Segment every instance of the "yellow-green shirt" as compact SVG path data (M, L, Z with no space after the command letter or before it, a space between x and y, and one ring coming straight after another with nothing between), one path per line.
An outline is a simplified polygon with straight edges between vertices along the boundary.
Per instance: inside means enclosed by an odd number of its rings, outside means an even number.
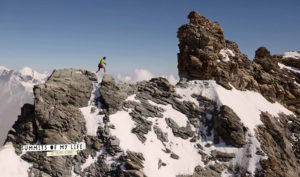
M104 63L104 58L102 58L100 62L101 65L105 64Z

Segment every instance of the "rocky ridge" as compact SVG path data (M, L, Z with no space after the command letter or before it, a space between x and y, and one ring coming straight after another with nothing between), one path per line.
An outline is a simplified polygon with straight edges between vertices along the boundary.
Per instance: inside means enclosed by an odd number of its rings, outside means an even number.
M256 52L254 61L249 60L245 54L241 53L236 43L228 40L224 36L223 30L217 22L213 22L196 12L191 12L188 17L190 22L180 27L177 36L179 40L178 66L179 76L182 78L208 80L215 80L227 89L231 89L232 86L240 90L253 90L259 92L270 101L274 102L277 101L284 105L298 115L300 114L299 110L295 106L296 104L299 108L300 98L300 91L299 86L295 83L300 83L300 77L298 73L283 70L277 65L280 63L299 68L299 59L285 58L281 55L276 55L272 56L268 50L264 47L259 48Z
M143 81L136 84L117 84L110 75L105 75L101 83L98 87L92 74L88 71L69 69L54 71L45 84L38 85L34 88L35 104L31 105L27 104L23 106L21 115L9 133L6 143L12 142L15 148L16 153L20 155L22 159L32 164L28 176L35 176L136 176L140 177L145 176L144 169L145 154L122 149L119 138L113 135L111 131L114 127L110 120L111 115L119 111L128 111L135 124L131 133L135 134L141 143L147 142L147 134L152 131L156 134L156 138L165 146L161 151L174 160L180 160L184 157L171 150L169 145L173 143L168 132L153 121L154 117L164 120L171 130L172 136L192 143L198 151L199 159L210 166L205 168L205 173L218 176L229 166L221 162L227 162L234 158L234 154L218 151L211 151L211 155L205 151L210 147L210 141L220 142L219 136L212 133L216 119L209 119L209 117L230 118L229 114L234 114L229 107L219 111L215 103L198 95L193 96L198 99L202 106L202 108L190 102L178 100L181 96L176 93L175 87L163 78L155 78L149 81ZM77 142L85 142L87 148L74 157L69 156L47 157L44 152L28 152L21 155L20 144L56 144L75 143ZM85 120L79 108L92 104L91 112L98 112L99 116L103 116L103 122L98 125L97 136L91 136L87 134ZM246 144L243 127L238 118L233 116L232 121L228 126L234 127L237 131L230 132L233 140L224 142L240 148L242 144ZM175 121L176 117L168 117L164 116L165 108L153 105L153 103L160 105L171 105L173 109L185 114L188 118L185 126L181 126ZM161 159L157 162L159 170L169 165ZM93 156L94 162L83 168L81 167ZM136 101L128 100L129 95L135 95ZM204 143L199 143L201 139L207 139L206 148ZM100 97L90 98L96 91ZM223 135L222 129L215 131ZM208 129L201 130L202 125ZM213 165L212 161L220 161Z
M287 117L282 115L276 118L271 118L262 113L261 119L264 124L258 128L259 139L269 159L262 162L264 171L264 176L300 176L300 171L296 164L299 164L299 158L296 152L299 146L299 132L297 131L299 123L300 108L300 89L299 85L300 81L299 68L299 59L288 56L280 55L271 55L269 51L264 47L260 47L255 54L255 59L252 61L244 54L240 52L236 43L225 39L222 28L217 22L213 22L196 12L191 12L188 17L190 21L189 23L180 27L178 31L179 45L180 52L178 54L178 66L179 74L182 80L189 79L201 79L216 80L219 84L228 89L235 88L241 90L253 90L262 94L268 100L272 102L279 102L294 113L297 117ZM271 120L281 120L279 125ZM288 142L292 147L282 145ZM286 66L294 68L289 70ZM284 158L286 154L290 159ZM284 155L283 159L278 157ZM281 140L278 141L279 136Z
M29 170L28 176L131 176L135 177L156 176L208 176L299 176L300 126L298 108L298 91L297 83L300 75L290 70L281 69L276 62L284 63L286 59L282 56L273 56L264 48L257 49L255 61L250 61L247 56L241 53L235 43L225 39L222 29L218 23L212 22L196 12L189 14L190 23L179 28L178 32L180 53L178 55L178 67L181 80L176 86L171 85L165 78L154 78L149 81L142 81L135 84L117 83L111 75L104 75L102 82L98 84L94 74L88 71L72 69L55 70L45 84L37 85L34 89L35 100L33 105L27 104L23 106L21 115L9 133L6 143L13 143L16 153L24 160L33 165ZM206 98L203 93L204 88L208 89L211 82L206 80L214 80L226 89L253 90L260 93L268 100L280 102L292 111L294 115L279 114L275 116L266 112L260 112L261 123L255 130L255 135L245 124L243 118L234 108L220 104L219 100ZM19 145L24 144L54 144L71 143L82 142L86 143L86 149L73 156L47 157L44 152L29 152L22 154ZM94 134L89 134L91 129L89 121L95 121L96 130ZM196 86L199 92L195 93L190 92L192 83ZM181 167L186 165L192 169L188 171ZM282 89L280 97L277 87ZM88 112L84 112L82 108L89 108ZM134 146L128 146L128 142L132 142ZM181 168L185 171L175 171Z
M55 70L46 82L45 84L39 84L34 87L34 97L35 95L34 105L26 104L23 106L21 114L11 130L9 132L5 143L12 142L15 148L17 154L21 154L20 145L31 144L64 144L82 142L86 131L85 122L83 116L78 108L87 105L93 88L93 82L97 80L95 79L91 72L71 69L67 69L63 70ZM72 157L47 157L44 152L28 152L21 157L23 159L33 164L33 166L30 171L29 176L64 176L71 175L72 163Z

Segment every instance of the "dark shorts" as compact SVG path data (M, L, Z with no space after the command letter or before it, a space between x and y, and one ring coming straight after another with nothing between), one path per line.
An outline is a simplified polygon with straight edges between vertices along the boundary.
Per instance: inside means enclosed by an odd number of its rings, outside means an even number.
M103 67L102 65L98 65L99 70L100 68L104 68Z

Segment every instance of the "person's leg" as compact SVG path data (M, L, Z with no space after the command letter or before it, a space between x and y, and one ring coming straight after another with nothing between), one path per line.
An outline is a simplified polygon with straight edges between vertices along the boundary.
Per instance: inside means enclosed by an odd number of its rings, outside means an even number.
M106 69L103 65L104 73L105 74L106 73Z
M98 73L100 71L100 67L97 68L99 69L95 72Z

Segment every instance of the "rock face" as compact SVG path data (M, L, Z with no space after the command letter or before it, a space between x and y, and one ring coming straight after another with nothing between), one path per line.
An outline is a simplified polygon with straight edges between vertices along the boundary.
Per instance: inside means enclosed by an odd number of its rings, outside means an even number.
M287 52L283 55L275 56L273 57L278 57L282 63L286 65L291 67L300 68L300 51L290 51L292 52Z
M85 133L84 120L78 108L87 106L93 87L92 83L95 79L90 72L86 72L65 69L63 70L54 71L48 80L45 84L38 85L34 88L35 102L34 100L35 110L35 118L38 130L42 137L42 139L38 138L42 143L47 144L59 143L64 144L72 142L78 142L82 139L82 135ZM72 116L72 120L68 118ZM56 139L52 138L56 136Z
M45 84L41 84L34 87L34 94L35 98L34 102L34 106L26 104L23 106L21 115L13 127L9 132L6 142L13 142L16 151L19 155L21 152L19 146L23 144L35 144L38 142L42 144L64 144L82 142L84 135L86 132L85 121L79 109L79 108L87 105L93 88L93 83L96 79L93 74L87 71L70 69L66 69L62 70L55 70L46 82ZM21 157L34 165L30 173L36 176L68 176L71 174L72 164L72 158L63 156L55 157L47 157L44 152L28 152Z
M191 12L188 17L190 22L180 27L178 31L179 47L180 52L178 54L178 73L181 78L196 79L207 79L216 80L219 84L228 89L231 89L231 85L240 90L253 90L259 92L265 97L272 102L277 101L281 103L299 115L299 111L291 106L290 108L291 103L299 103L300 94L299 87L294 81L295 79L299 84L299 74L294 72L286 72L280 69L277 63L279 62L284 63L290 66L297 67L300 60L295 60L289 57L278 61L278 56L271 56L270 52L264 47L259 48L256 52L254 61L250 61L246 55L241 53L236 43L225 39L222 28L220 26L217 22L213 22L196 12Z
M236 147L241 147L246 144L245 135L245 129L242 124L239 117L236 115L230 107L224 105L222 106L221 106L219 114L214 121L215 131L226 143L232 145Z
M299 154L300 141L299 143L300 131L300 123L299 119L295 119L295 117L282 115L276 118L267 113L261 113L261 119L265 125L260 126L258 130L258 136L260 141L262 145L262 149L266 152L269 158L261 162L263 170L265 176L300 176L300 170L299 165L300 161Z
M179 40L178 67L178 73L182 80L202 79L213 80L227 89L232 89L232 86L239 90L252 90L261 93L267 100L280 103L293 112L296 116L292 124L299 121L300 94L300 76L298 71L300 71L299 58L280 55L272 55L266 47L261 47L256 50L254 61L249 60L247 56L239 51L237 44L231 41L225 39L222 29L218 23L210 21L200 14L196 12L191 12L188 16L190 22L180 27L177 36ZM265 176L299 176L300 172L296 164L299 164L299 158L295 151L298 151L298 143L291 139L290 136L297 136L300 134L295 130L299 129L298 122L292 130L288 125L279 125L277 121L273 121L273 119L278 119L282 122L288 122L291 118L282 115L280 118L272 118L262 113L262 121L264 125L258 128L258 135L262 138L259 138L264 150L268 154L269 159L261 162ZM237 116L224 106L221 110L221 115L215 119L214 127L216 132L228 144L239 147L245 144L244 128L240 123ZM294 150L286 144L293 144ZM227 115L231 115L228 120Z
M179 47L180 52L178 55L178 69L180 77L186 77L190 79L214 79L221 83L227 84L230 79L230 74L225 70L237 70L237 64L243 64L244 66L248 65L251 61L247 61L247 56L241 53L238 48L237 44L231 41L226 40L223 33L223 29L221 27L217 22L213 22L207 19L199 13L195 12L191 12L188 17L191 23L181 26L178 31ZM231 60L235 59L235 61L240 63L231 64L232 62L223 61L226 56L230 58ZM223 55L219 52L223 49L225 50ZM235 52L232 56L231 52Z
M115 113L116 111L121 109L122 105L122 103L127 97L133 93L134 88L130 87L130 85L128 84L117 84L112 76L108 75L104 75L101 85L103 86L100 89L101 97L107 109L109 114Z

